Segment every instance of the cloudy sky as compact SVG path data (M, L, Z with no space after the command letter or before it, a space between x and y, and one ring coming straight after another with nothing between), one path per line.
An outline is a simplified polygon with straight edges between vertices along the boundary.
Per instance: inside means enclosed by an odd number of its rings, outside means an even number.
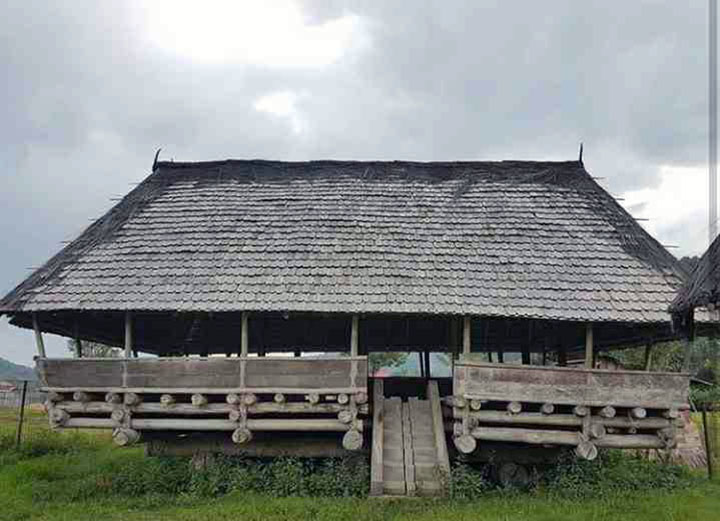
M152 0L141 2L42 2L9 0L0 5L0 172L2 176L0 292L8 291L106 210L149 172L156 148L163 147L161 159L193 160L229 158L470 160L475 159L576 159L580 141L585 142L585 165L636 216L649 219L644 225L677 255L701 253L707 242L707 3L703 1L520 1L410 2L366 1L271 2ZM35 348L31 333L10 327L0 319L0 357L30 365ZM65 352L61 339L47 339L51 356Z

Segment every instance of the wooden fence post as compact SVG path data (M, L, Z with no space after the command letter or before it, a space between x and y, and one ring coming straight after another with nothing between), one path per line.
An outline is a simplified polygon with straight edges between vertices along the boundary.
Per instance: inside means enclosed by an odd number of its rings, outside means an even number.
M20 410L19 419L17 428L16 439L16 450L20 448L22 433L22 429L24 421L24 414L26 398L28 380L24 380L23 385L21 397Z
M713 456L710 437L708 429L707 414L707 403L703 403L702 418L704 437L706 453L707 465L708 477L711 481L713 477L713 462L712 460Z

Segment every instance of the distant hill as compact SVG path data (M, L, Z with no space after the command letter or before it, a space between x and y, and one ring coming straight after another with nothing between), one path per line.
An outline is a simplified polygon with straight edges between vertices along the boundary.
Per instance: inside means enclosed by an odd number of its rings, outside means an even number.
M2 358L0 358L0 380L30 380L35 381L37 378L34 370L29 367L13 363Z

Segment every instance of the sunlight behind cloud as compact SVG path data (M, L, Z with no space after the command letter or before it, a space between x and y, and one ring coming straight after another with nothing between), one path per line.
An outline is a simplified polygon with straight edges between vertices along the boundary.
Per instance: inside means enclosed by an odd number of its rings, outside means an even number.
M289 0L259 1L206 0L202 2L187 0L153 0L143 4L149 37L153 43L164 49L198 61L222 63L239 63L272 67L322 67L334 63L350 50L365 47L366 37L360 18L353 15L346 15L315 25L308 25L297 4Z
M304 129L304 124L296 105L299 96L295 93L290 91L282 91L263 96L256 101L253 106L257 111L267 113L278 117L287 118L294 133L299 135Z

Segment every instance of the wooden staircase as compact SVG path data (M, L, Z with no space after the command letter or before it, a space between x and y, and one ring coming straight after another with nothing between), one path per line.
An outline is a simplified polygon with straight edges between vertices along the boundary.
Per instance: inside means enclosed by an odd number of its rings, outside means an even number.
M371 466L371 496L392 495L390 496L439 495L443 493L443 481L450 471L447 446L437 383L431 380L428 385L427 399L423 400L413 397L404 403L399 397L385 398L383 382L378 378L374 384L373 415L373 436Z

